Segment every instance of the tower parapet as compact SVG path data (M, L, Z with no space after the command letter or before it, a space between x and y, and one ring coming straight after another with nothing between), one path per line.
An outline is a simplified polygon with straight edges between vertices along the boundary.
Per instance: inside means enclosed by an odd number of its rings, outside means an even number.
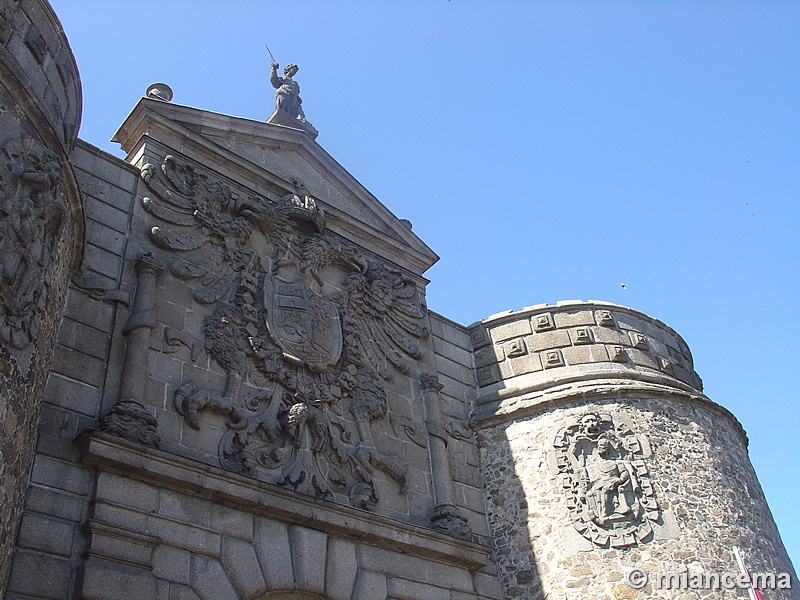
M738 573L731 548L744 548L752 571L795 576L747 454L747 437L734 415L704 395L687 343L669 326L638 311L610 303L570 301L498 314L471 326L478 391L473 417L479 438L496 559L506 598L671 598L675 590L659 590L651 581L639 591L625 580L635 568L650 573ZM794 598L788 590L773 590L776 598Z

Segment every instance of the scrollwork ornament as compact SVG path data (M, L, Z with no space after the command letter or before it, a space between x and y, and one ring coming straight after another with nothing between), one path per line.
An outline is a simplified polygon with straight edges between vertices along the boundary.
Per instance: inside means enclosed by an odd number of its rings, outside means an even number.
M64 223L68 220L61 189L62 165L58 156L31 138L21 137L5 143L0 150L0 341L18 357L37 340L48 303L51 299L55 277L53 270L58 263L56 254Z

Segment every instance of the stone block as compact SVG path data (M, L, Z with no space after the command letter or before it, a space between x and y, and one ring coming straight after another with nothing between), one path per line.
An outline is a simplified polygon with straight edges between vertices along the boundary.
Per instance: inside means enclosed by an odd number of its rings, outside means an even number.
M27 511L39 512L50 516L75 522L82 522L85 518L86 500L82 497L73 495L59 490L47 488L35 485L31 485L28 489L25 507Z
M105 361L57 344L54 348L52 362L52 370L67 377L97 388L102 387L106 369Z
M87 219L102 223L106 226L123 234L127 233L128 229L128 214L95 197L86 195L84 205L84 213Z
M146 529L148 533L161 539L163 543L178 548L184 549L193 553L215 557L219 555L220 540L221 536L216 532L210 530L150 514L146 519Z
M94 418L98 415L101 397L101 388L68 378L57 373L51 373L48 379L45 390L45 400L54 405Z
M81 495L88 494L91 478L90 472L74 464L55 459L50 457L39 455L35 459L31 476L31 480L35 483Z
M529 352L538 352L546 350L570 346L571 342L568 332L564 330L551 331L540 333L526 337L525 340Z
M471 366L472 362L472 353L471 351L458 346L448 341L433 337L434 349L436 353L462 365Z
M218 504L213 504L211 510L211 528L226 536L234 537L251 542L253 539L253 529L254 515L250 513L234 509Z
M70 562L51 556L19 550L14 555L7 590L11 593L17 593L30 597L59 600L69 597L69 592L72 569ZM46 572L47 576L43 576Z
M327 548L327 559L325 571L325 595L332 600L350 600L352 596L358 568L355 546L352 542L329 536Z
M478 572L473 575L475 587L475 591L483 597L495 600L503 600L503 594L502 587L497 577L493 574Z
M144 531L148 530L147 514L138 511L99 500L94 503L93 510L93 519L129 530L136 531Z
M160 500L160 488L126 477L107 472L100 471L97 478L96 499L105 500L122 506L126 506L146 512L155 512L159 510Z
M191 588L183 585L170 584L169 593L169 600L200 600L199 598Z
M600 343L618 345L629 345L629 339L626 332L604 327L598 327L593 332L594 339L596 343Z
M201 556L193 555L191 561L191 587L201 600L240 600L230 582L224 570L218 561Z
M545 312L533 316L531 320L534 332L542 332L551 330L556 328L555 322L551 313Z
M490 345L475 351L474 355L476 368L481 368L504 360L505 356L504 350L502 346Z
M561 367L565 365L564 357L561 350L548 350L541 353L541 358L543 366L545 369Z
M605 346L601 345L592 345L588 346L583 346L567 348L562 349L564 359L567 365L572 365L601 362L607 362L609 359Z
M58 329L57 343L67 348L73 349L98 359L103 360L107 359L108 350L110 343L110 335L68 318L63 318Z
M211 529L212 525L211 513L213 504L209 501L202 498L195 497L165 489L162 489L159 495L159 499L158 514L164 517L187 523L199 525Z
M261 570L255 550L250 543L235 538L223 537L221 544L220 561L238 596L242 600L251 600L264 595L267 591L266 583Z
M523 318L522 319L494 327L491 330L491 338L496 342L501 342L515 337L519 337L531 334L532 333L530 321Z
M540 371L543 369L541 360L538 354L532 354L509 360L510 369L514 376L524 375L525 374Z
M558 329L563 329L582 326L587 326L594 325L595 323L594 315L591 309L588 309L565 312L557 312L553 314L555 325Z
M455 487L457 494L460 493L462 499L459 504L472 511L480 513L486 513L485 497L483 489L474 487L456 482Z
M592 327L578 327L568 331L573 345L584 345L593 343Z
M133 598L155 598L157 591L157 580L151 571L95 558L89 558L83 566L80 581L80 597L84 600L129 600Z
M267 586L270 590L277 589L291 589L294 585L294 579L291 550L287 524L263 518L257 517L254 526L254 545Z
M386 600L388 591L386 578L383 574L370 571L360 570L356 579L352 600Z
M17 546L50 554L67 557L71 555L75 530L75 523L51 518L31 512L24 512L18 532Z
M423 583L407 579L395 577L389 577L387 580L387 594L393 600L415 600L422 597L426 600L451 600L451 592L444 588Z
M86 241L89 243L117 256L123 256L127 238L124 234L103 224L88 218L86 221Z
M527 354L527 350L523 338L515 338L503 344L503 348L506 356L509 358L516 358Z
M627 350L631 360L637 365L657 370L660 370L660 365L653 356L646 352L635 348L631 348Z
M476 369L476 375L478 386L483 387L499 382L501 378L500 368L496 365L489 365L487 366Z
M163 579L173 583L190 584L191 554L186 551L162 544L157 546L153 552L152 562L154 575L160 579Z
M470 333L469 333L472 346L476 350L481 347L491 343L491 338L483 325L479 324L470 329Z
M325 571L324 566L326 562L327 544L327 533L310 529L292 524L289 528L289 540L294 571L295 586L298 590L316 593L324 593L325 583Z
M97 246L87 243L84 247L84 264L91 270L107 277L116 279L121 275L123 264L123 258Z
M357 549L360 567L366 570L428 583L459 591L473 591L471 576L467 570L422 558L363 544L358 544ZM486 521L485 515L480 515L480 519ZM474 513L468 513L468 519ZM475 527L471 521L470 525Z
M448 376L459 381L467 381L471 376L471 368L455 362L454 362L442 356L438 355L435 358L437 373Z

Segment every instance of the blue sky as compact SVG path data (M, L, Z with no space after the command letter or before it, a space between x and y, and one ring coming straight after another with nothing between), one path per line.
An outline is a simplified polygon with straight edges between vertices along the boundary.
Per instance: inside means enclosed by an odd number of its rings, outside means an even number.
M749 434L751 457L790 555L800 560L798 449L797 326L800 244L800 2L642 1L565 2L436 0L393 2L138 1L52 0L76 55L85 90L82 138L120 156L110 137L150 83L163 80L175 90L174 102L263 121L274 107L274 92L268 82L267 42L280 63L297 62L306 116L321 131L317 141L398 216L412 220L415 232L443 258L429 272L428 306L464 325L503 310L556 300L605 299L644 311L674 327L691 346L707 395L735 413Z

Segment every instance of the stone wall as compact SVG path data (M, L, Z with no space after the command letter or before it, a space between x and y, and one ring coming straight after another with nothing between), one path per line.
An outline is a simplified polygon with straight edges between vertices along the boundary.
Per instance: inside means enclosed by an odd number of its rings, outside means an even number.
M500 599L500 591L488 555L489 534L478 455L468 417L474 398L472 360L467 330L426 310L423 280L414 263L431 257L421 245L418 258L373 252L407 242L396 236L381 240L366 232L364 244L330 220L316 232L310 192L296 216L300 196L287 175L313 180L303 163L286 164L283 144L275 156L243 174L244 159L191 146L185 133L145 128L144 143L131 153L136 167L79 141L71 160L84 197L86 232L84 269L72 278L45 397L30 488L12 567L8 598L162 598L257 597L269 591L335 598L420 598ZM329 256L341 262L323 267L302 280L332 304L305 295L348 333L340 342L353 366L334 378L324 356L313 362L302 347L276 354L269 327L280 328L270 275L279 272L285 285L298 262ZM260 203L267 212L276 206L293 216L271 215L282 229L266 237L252 213ZM197 263L190 241L217 229L230 233L197 245L215 247L212 263ZM208 119L203 112L144 99L147 110L185 111L183 117ZM334 215L354 207L326 204L347 199L341 192L317 202ZM362 303L361 313L341 303L340 296ZM251 124L268 134L275 135L275 125ZM291 254L299 244L313 245L305 254ZM292 350L306 359L285 358Z
M130 210L133 204L138 173L120 160L79 141L70 159L82 192L86 219L86 259L83 270L70 283L42 404L35 458L9 584L9 596L20 594L32 597L67 598L72 596L77 568L86 546L81 527L88 517L94 488L92 471L80 465L78 449L73 441L84 429L97 427L104 410L102 404L103 390L118 380L121 358L112 353L112 340L115 330L121 330L128 313L130 291L118 289L123 269Z
M744 549L752 572L794 573L747 455L747 437L734 417L702 394L687 347L674 331L650 317L622 307L600 303L566 303L499 315L470 328L484 368L505 378L483 377L476 411L493 543L505 598L674 598L676 590L660 590L649 584L639 592L624 581L631 569L642 568L648 572L739 573L731 551L734 545ZM739 597L733 592L687 592L686 598ZM796 590L769 590L769 598L797 598Z
M59 22L46 2L27 0L15 2L0 2L0 428L0 597L4 591L30 467L41 399L48 373L52 349L62 310L69 273L81 260L83 225L80 201L69 160L80 120L81 92L74 60Z

